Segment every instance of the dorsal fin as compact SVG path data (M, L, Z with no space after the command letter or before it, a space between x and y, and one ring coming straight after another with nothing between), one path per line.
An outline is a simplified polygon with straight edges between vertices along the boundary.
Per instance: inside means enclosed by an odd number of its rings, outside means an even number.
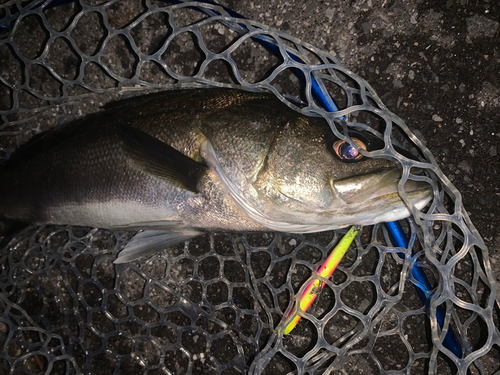
M137 167L168 181L174 185L196 193L198 189L199 180L206 171L208 167L204 164L198 162L181 153L172 147L150 135L140 130L124 125L115 125L118 129L118 133L123 142L126 155L135 163Z

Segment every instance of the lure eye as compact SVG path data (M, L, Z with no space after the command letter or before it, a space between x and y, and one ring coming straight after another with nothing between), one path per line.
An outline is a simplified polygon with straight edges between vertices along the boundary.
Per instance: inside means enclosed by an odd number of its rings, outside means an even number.
M356 148L345 141L341 140L337 140L333 145L333 149L338 157L342 160L348 160L352 161L354 160L358 160L362 158L362 156ZM356 138L351 139L362 149L366 150L366 146L363 142Z

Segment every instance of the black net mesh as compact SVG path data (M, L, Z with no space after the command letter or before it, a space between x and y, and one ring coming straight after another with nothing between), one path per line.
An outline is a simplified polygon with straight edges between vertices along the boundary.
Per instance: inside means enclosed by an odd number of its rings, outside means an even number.
M30 227L18 234L2 251L0 258L0 374L110 374L173 374L402 373L491 373L497 369L485 368L483 362L497 362L500 342L496 282L492 275L487 250L462 205L460 194L440 170L430 152L398 117L388 110L367 82L342 66L335 57L284 33L255 22L233 18L219 6L196 3L171 4L150 0L64 3L7 1L0 6L0 154L2 161L34 135L97 110L108 101L160 89L195 86L221 86L270 91L294 109L332 121L341 119L346 126L370 130L385 139L386 147L370 156L391 158L403 167L403 180L423 178L435 189L431 206L422 212L413 208L413 216L402 224L410 240L408 248L394 247L384 225L364 228L315 302L291 334L283 335L287 313L345 231L328 232L301 236L281 233L212 234L166 249L156 255L127 264L113 265L113 260L134 233L89 228L52 226ZM317 82L333 96L340 110L333 114L324 111L310 91ZM427 276L433 289L426 304L419 299L418 280L412 275L416 266ZM458 338L463 358L456 357L445 338L452 329ZM397 153L391 145L399 143L422 157L415 162ZM277 45L277 55L262 46L262 39ZM415 167L427 170L425 177L410 174ZM440 311L444 313L444 324L438 324Z

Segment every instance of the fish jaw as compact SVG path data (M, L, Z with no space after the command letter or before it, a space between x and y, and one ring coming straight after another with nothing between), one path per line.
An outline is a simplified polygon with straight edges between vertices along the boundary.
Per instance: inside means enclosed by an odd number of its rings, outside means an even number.
M402 188L406 196L406 202L401 198L398 188L401 176L400 170L395 166L394 168L386 168L370 173L342 179L330 182L335 195L334 204L326 211L335 219L335 223L342 226L357 225L365 226L385 222L395 221L407 218L412 214L411 206L420 211L432 200L433 190L430 184L423 181L407 180Z
M364 202L350 204L352 212L345 220L351 222L351 224L364 226L384 222L398 221L407 218L412 214L411 205L417 210L423 210L432 198L432 188L427 183L417 184L416 190L408 190L407 185L414 185L412 184L405 184L405 193L408 200L406 204L397 191L397 182L391 188L395 192L389 193L385 192L381 193L375 193L374 197ZM359 215L362 211L365 214Z
M331 179L331 185L336 197L340 199L346 204L351 204L362 203L372 198L397 191L397 182L399 181L400 173L397 168L388 168L373 173L363 174L352 177L335 180Z
M401 198L398 188L400 182L401 172L396 168L387 168L371 173L358 175L353 177L331 181L331 186L336 196L335 203L328 211L336 218L336 222L343 221L346 225L358 225L362 226L405 219L411 215L411 206L418 210L422 210L431 201L433 194L432 188L427 182L408 179L402 188L406 195L406 202Z

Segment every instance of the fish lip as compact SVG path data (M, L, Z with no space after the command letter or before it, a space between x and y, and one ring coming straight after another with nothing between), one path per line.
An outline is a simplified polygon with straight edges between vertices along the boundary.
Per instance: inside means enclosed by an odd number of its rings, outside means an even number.
M401 177L401 173L398 168L388 168L373 172L333 181L331 183L332 188L338 197L347 205L354 204L361 204L366 201L391 195L398 194L398 184ZM432 188L427 182L408 179L403 186L404 191L417 202L424 200L428 201L428 197L431 197Z

